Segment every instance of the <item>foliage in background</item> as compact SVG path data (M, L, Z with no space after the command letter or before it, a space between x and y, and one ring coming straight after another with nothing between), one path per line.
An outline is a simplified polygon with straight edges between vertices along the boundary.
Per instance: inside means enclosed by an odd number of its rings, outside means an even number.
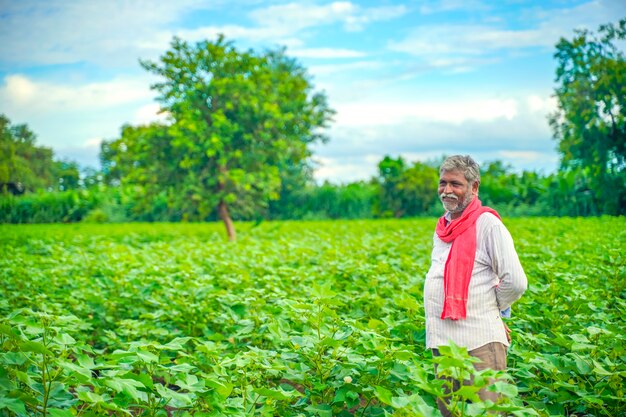
M373 207L377 197L378 187L374 184L362 182L351 183L344 185L337 185L326 182L321 185L307 184L301 188L292 191L270 206L269 219L364 219L374 217Z
M443 395L441 383L434 380L433 360L424 346L423 280L429 265L434 219L394 220L369 221L277 222L241 224L238 242L224 242L219 224L175 224L0 226L0 297L0 416L69 416L133 415L210 416L214 415L347 416L438 416L434 398ZM619 416L626 411L623 379L626 375L625 305L626 295L626 218L606 217L569 219L505 219L529 279L529 290L513 308L513 343L509 351L509 380L493 386L506 396L503 405L466 404L489 375L476 375L475 384L454 394L458 412L466 416L485 416L488 408L499 409L516 416ZM466 353L453 347L439 365L454 373L471 372Z
M375 210L378 217L412 217L433 214L433 206L437 206L437 187L439 176L438 168L435 163L427 164L416 162L411 166L407 166L406 161L401 157L394 159L389 156L385 156L378 165L379 173L377 180L379 184L379 196Z
M25 124L11 125L10 121L4 114L0 114L0 195L13 194L43 190L52 191L77 189L79 185L79 172L77 163L65 161L54 161L52 149L36 145L36 136Z
M402 182L391 185L390 177L376 178L369 182L358 182L341 185L326 183L317 185L296 175L283 180L279 199L270 203L267 208L253 212L232 210L233 219L239 221L252 220L258 222L265 220L332 219L357 219L394 217L391 207L399 210L395 213L401 217L440 216L443 210L436 194L436 187L429 192L420 175L426 171L430 177L437 170L419 163L399 174ZM31 193L18 197L10 196L0 197L0 223L31 223L81 221L96 222L168 222L193 221L195 211L187 205L171 204L177 193L174 187L166 189L149 199L145 199L145 190L142 186L125 185L114 187L97 186L80 191L49 193ZM587 170L565 171L545 176L532 172L514 173L510 167L497 161L488 164L481 172L480 197L483 203L497 209L502 215L515 217L532 216L596 216L604 213L590 190L591 181ZM207 220L218 220L214 212Z
M409 163L401 157L385 156L378 164L378 175L370 180L346 184L315 184L311 171L309 144L326 139L318 128L326 126L332 114L323 94L314 94L304 68L278 50L259 54L252 51L240 52L222 38L214 43L204 41L193 46L176 39L158 63L143 62L144 68L163 77L155 87L171 123L123 127L121 138L103 143L101 153L103 172L85 172L80 180L76 163L53 161L50 149L35 146L35 136L26 125L11 126L6 116L0 116L0 221L18 223L81 221L110 222L137 221L188 221L225 220L230 237L234 236L233 220L373 218L437 216L442 210L435 193L440 160ZM573 40L562 39L556 47L558 111L549 118L562 158L558 173L516 172L498 160L483 164L480 197L484 203L509 216L590 216L626 214L626 59L616 44L626 38L626 19L617 24L601 26L597 34L579 30ZM27 192L22 200L7 195L17 184L23 184ZM57 192L81 188L89 193Z
M559 109L549 119L562 156L562 170L585 174L588 181L588 191L600 213L626 214L626 58L617 43L626 39L626 19L621 19L617 25L610 24L600 26L597 34L580 29L572 40L562 39L557 43L555 56L558 66L556 80L559 84L555 91Z
M77 222L88 219L89 214L103 204L100 194L82 190L73 190L64 192L50 193L32 193L22 196L7 195L0 197L0 223L62 223Z

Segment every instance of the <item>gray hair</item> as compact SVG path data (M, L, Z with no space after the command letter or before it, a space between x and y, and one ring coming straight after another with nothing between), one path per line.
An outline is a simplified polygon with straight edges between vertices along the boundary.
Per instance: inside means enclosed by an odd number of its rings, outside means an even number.
M469 184L473 184L475 182L480 182L480 169L478 164L468 155L454 155L445 159L439 169L440 175L445 172L456 171L462 172Z

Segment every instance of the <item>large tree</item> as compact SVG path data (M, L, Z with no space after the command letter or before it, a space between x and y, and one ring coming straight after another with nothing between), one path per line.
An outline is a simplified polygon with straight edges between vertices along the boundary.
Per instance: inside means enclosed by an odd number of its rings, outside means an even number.
M596 34L580 29L572 40L562 39L557 43L555 57L558 63L556 78L558 85L555 91L559 109L549 118L561 154L562 169L584 173L591 178L591 184L598 206L603 207L603 211L610 214L624 214L626 209L626 60L617 43L626 39L626 19L622 19L617 25L609 24L601 26Z
M192 45L175 37L168 51L156 62L142 61L143 68L160 77L160 81L151 87L159 93L158 101L170 118L170 125L153 125L149 127L126 127L120 140L105 143L103 149L108 169L116 172L120 179L132 178L134 183L151 184L145 192L154 194L168 188L196 207L200 217L207 217L213 209L225 224L230 239L235 239L235 231L230 214L231 208L251 212L267 206L269 200L279 198L281 167L300 163L310 156L309 144L326 139L322 131L333 115L324 94L315 92L304 68L281 50L258 53L251 50L241 52L221 36L215 41L204 41Z

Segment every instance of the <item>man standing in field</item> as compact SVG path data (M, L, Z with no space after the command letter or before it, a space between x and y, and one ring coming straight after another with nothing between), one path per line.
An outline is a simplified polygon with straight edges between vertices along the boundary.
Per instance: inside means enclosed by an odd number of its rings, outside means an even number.
M441 166L438 193L446 212L438 221L435 234L430 268L426 276L424 291L426 326L426 347L432 349L435 356L439 355L438 347L451 342L468 350L469 354L481 360L474 365L477 370L489 368L496 370L506 370L506 357L510 339L510 331L501 318L510 312L509 307L521 297L527 287L527 279L515 250L512 238L496 211L482 205L478 197L480 178L479 166L470 156L455 155L446 159ZM497 393L481 390L478 395L484 400L497 401ZM451 415L444 402L438 401L439 409L445 417Z

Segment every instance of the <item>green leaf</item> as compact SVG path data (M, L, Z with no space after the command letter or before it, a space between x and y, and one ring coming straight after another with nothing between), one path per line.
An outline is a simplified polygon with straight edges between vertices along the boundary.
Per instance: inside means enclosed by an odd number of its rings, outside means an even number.
M18 399L14 398L2 397L0 395L0 409L7 409L19 415L25 415L26 413L25 406L23 402Z
M604 401L600 398L593 396L583 396L583 400L587 402L588 403L596 405L601 406L604 404Z
M68 334L66 333L62 333L53 339L54 343L55 342L62 345L74 345L76 342L76 340Z
M14 338L15 336L15 335L12 331L11 327L8 325L4 324L0 324L0 334L3 334L10 337L10 338Z
M168 343L164 345L164 347L169 349L178 351L179 350L184 350L184 346L190 339L191 341L191 337L177 337Z
M392 404L392 392L388 390L388 389L381 386L375 386L375 392L377 397L381 402L385 404L390 405Z
M204 380L199 380L197 376L190 374L186 374L183 380L179 379L174 383L182 389L190 392L194 392L203 391L206 387Z
M84 368L89 369L94 369L96 366L92 357L89 356L84 354L76 354L76 358L79 365Z
M191 405L193 401L192 397L187 393L180 393L172 390L160 384L155 384L155 388L158 393L166 402L170 406L176 408L180 408L187 407Z
M394 357L400 360L405 360L403 361L410 360L414 358L415 358L415 354L413 352L406 350L402 350L394 352Z
M99 394L89 391L79 391L77 394L78 399L87 403L94 404L96 404L104 402L104 401L103 397Z
M571 350L574 352L584 350L591 350L596 348L596 346L591 344L575 343L573 343L571 347Z
M589 364L589 363L579 356L577 356L573 359L575 360L576 367L578 371L581 375L587 375L591 372L592 368Z
M464 400L468 400L474 402L479 402L480 400L478 394L479 388L474 386L468 385L462 385L459 389L453 392L453 395L460 397Z
M214 389L223 400L229 397L234 387L231 383L222 383L213 379L207 378L205 381L206 386Z
M407 294L402 294L396 297L394 301L398 306L406 309L410 311L420 312L423 310L423 306L413 297Z
M574 334L570 335L570 338L576 342L583 344L585 343L589 343L589 339L584 335L580 334Z
M139 402L142 398L142 394L138 390L138 388L145 388L144 384L136 380L132 379L111 378L104 381L104 385L105 385L113 389L117 392L122 392L130 396L134 400Z
M331 289L332 283L328 281L322 284L315 283L312 287L311 292L312 296L322 300L328 300L334 298L337 294Z
M145 363L158 363L159 359L159 358L156 354L143 350L138 350L136 353L137 357L138 357Z
M129 372L119 376L124 379L128 379L140 382L142 384L146 391L154 392L154 388L153 381L150 375L146 373L135 374L131 372Z
M305 408L305 410L314 413L319 416L322 417L332 417L332 408L330 405L326 404L318 404L316 405L311 405Z
M65 409L61 409L49 408L47 411L51 417L76 417L74 416L76 415L69 410Z
M613 375L613 373L607 370L598 362L594 360L593 363L594 363L593 372L603 376L609 376Z
M512 398L518 396L518 390L516 386L503 381L497 381L487 388L488 391L492 391L500 393L508 397Z
M24 352L31 352L38 353L44 355L52 355L52 352L45 346L42 343L30 341L26 341L28 342L22 342L20 345L20 350Z
M0 355L0 363L3 363L7 365L22 365L28 360L28 356L21 352L7 352Z
M260 395L280 401L292 399L293 398L303 396L299 392L295 390L291 391L286 391L279 388L279 389L260 388L256 388L252 391Z
M65 360L58 360L57 362L58 366L62 368L69 373L75 373L74 375L78 374L82 376L82 382L87 382L91 378L92 374L91 370L83 367L73 362Z
M374 330L381 329L386 329L387 327L387 325L383 322L379 320L372 318L368 321L367 327Z

